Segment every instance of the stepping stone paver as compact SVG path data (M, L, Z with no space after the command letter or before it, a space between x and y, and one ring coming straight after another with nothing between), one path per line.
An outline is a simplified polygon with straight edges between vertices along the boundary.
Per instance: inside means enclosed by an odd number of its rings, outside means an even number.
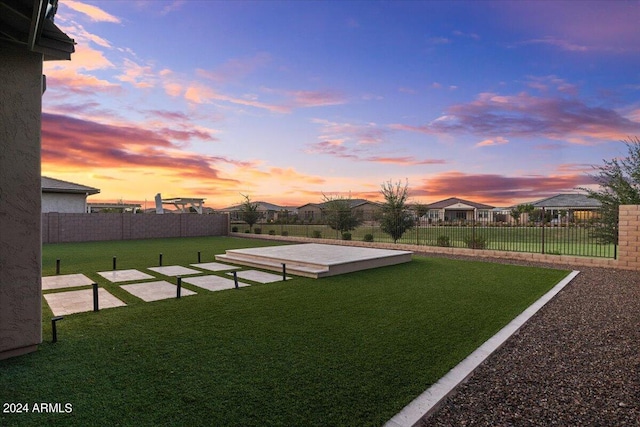
M149 279L153 279L155 277L134 269L130 269L128 270L117 270L98 272L98 274L111 282L119 282L128 281Z
M237 272L237 276L240 278L257 282L262 283L270 283L280 281L282 281L282 275L278 275L255 270L246 270ZM286 277L287 281L291 279L291 277ZM233 275L233 273L225 273L228 275Z
M188 278L183 278L182 282L186 283L202 288L212 291L216 291L235 288L235 283L233 279L228 279L223 277L212 275L208 275L206 276L200 276ZM249 284L239 282L238 286L241 287L250 286Z
M60 292L44 294L44 297L55 316L72 314L76 313L93 311L93 289L80 290L64 292ZM123 306L127 305L103 288L99 288L98 292L99 310Z
M188 275L199 274L203 271L196 270L181 266L173 265L174 266L153 267L147 268L150 270L161 274L167 276L175 276Z
M67 275L46 276L42 278L42 290L49 290L90 285L94 282L83 274L65 274Z
M191 264L190 263L191 266L211 271L218 271L231 270L240 269L240 267L221 263L213 262L207 262L209 263Z
M177 286L165 281L157 281L153 282L149 282L121 285L121 288L135 296L147 302L161 300L163 299L176 298L177 290ZM183 287L181 291L181 297L195 295L196 293Z

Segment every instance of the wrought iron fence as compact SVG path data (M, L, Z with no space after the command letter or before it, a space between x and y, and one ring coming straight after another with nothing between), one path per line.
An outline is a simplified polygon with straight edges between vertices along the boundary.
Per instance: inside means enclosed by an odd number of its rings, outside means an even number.
M597 212L582 211L578 214L560 215L555 218L545 215L537 216L531 215L529 219L516 221L511 218L495 216L505 220L497 221L464 219L449 221L414 218L414 226L403 233L396 243L446 247L482 249L549 254L612 258L616 258L617 249L615 243L604 243L597 237L595 231L601 226ZM352 230L340 231L336 225L331 225L323 218L312 221L300 221L295 217L290 217L285 221L273 221L257 223L250 228L246 223L232 223L232 230L239 232L246 232L276 235L383 242L394 243L393 237L382 230L379 214L360 215L361 224Z

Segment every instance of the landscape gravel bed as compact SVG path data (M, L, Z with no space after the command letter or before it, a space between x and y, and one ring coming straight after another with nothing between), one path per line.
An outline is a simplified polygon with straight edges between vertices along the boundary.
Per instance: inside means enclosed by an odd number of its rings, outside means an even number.
M419 422L420 426L538 426L542 425L573 426L640 426L640 272L587 267L580 268L558 265L548 265L552 267L581 271L579 275L487 360L434 411Z

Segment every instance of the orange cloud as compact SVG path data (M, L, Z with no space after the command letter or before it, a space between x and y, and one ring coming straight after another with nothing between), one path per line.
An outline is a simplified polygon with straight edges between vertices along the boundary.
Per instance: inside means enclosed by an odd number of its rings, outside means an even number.
M280 113L286 113L290 111L289 108L278 105L264 103L249 99L243 99L229 96L219 93L213 89L201 83L191 83L184 93L184 96L187 101L198 104L210 103L214 101L221 101L228 102L233 104L252 107Z
M72 0L64 0L61 4L83 14L88 17L95 22L100 22L121 23L121 20L117 17L108 13L99 7L83 3L78 1Z

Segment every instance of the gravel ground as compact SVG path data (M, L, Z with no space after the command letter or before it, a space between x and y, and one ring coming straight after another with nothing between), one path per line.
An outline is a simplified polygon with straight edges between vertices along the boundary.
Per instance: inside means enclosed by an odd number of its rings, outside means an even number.
M581 271L579 275L486 361L442 403L436 411L421 420L420 426L640 426L640 272L595 268L582 268L554 265L553 267Z

